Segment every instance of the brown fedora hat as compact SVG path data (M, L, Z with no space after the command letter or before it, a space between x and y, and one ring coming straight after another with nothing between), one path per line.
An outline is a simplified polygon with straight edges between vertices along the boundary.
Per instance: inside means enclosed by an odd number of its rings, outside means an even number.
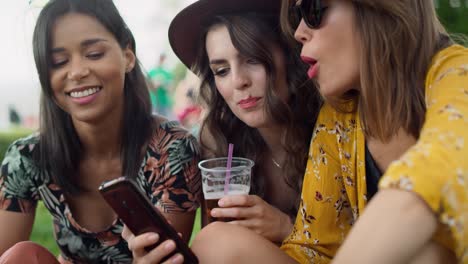
M275 13L279 16L281 5L281 0L199 0L185 8L177 14L170 24L168 34L170 44L174 52L183 63L190 69L195 61L197 55L199 38L203 31L203 24L213 16L241 12L252 12Z

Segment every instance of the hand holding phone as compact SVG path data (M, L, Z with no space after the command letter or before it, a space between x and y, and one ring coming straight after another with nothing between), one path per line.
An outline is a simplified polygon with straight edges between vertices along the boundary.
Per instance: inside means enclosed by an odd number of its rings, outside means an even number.
M149 251L157 246L164 241L169 239L174 241L176 245L176 251L182 254L186 263L198 263L198 259L185 242L180 237L174 228L169 224L165 218L153 205L149 200L139 189L133 181L125 177L122 177L103 183L99 188L100 193L135 236L149 232L153 232L159 234L159 239L157 243L150 247L145 249ZM171 255L162 260L170 259Z

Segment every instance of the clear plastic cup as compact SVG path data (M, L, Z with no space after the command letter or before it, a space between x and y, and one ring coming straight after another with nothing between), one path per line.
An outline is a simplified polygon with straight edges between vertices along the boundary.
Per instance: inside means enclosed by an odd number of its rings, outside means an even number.
M202 185L205 202L205 212L208 216L210 222L217 221L228 221L233 219L216 219L212 218L210 213L213 208L218 207L218 200L227 195L236 195L249 194L251 179L251 172L254 162L249 159L237 157L232 157L229 181L226 187L226 194L225 191L225 186L227 170L227 158L218 158L203 160L198 165L201 171L202 177Z

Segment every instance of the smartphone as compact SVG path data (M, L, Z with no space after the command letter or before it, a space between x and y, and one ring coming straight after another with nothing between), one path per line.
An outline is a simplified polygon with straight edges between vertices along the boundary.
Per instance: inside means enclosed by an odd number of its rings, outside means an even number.
M184 263L196 264L199 263L197 258L185 242L181 238L173 227L167 221L163 215L153 205L147 197L139 189L134 181L126 177L121 177L116 179L102 183L99 188L100 193L134 235L139 235L148 232L154 232L159 234L159 241L154 245L145 249L149 251L154 248L162 242L169 239L175 241L176 247L175 252L181 253L184 257ZM162 262L172 256L172 255L165 257Z

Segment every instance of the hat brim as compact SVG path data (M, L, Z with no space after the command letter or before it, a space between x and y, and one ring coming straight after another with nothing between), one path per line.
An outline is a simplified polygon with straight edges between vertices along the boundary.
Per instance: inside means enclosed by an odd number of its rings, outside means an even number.
M249 12L276 13L279 17L279 13L281 6L281 0L200 0L185 8L176 15L169 26L168 35L170 44L174 52L186 67L191 69L195 61L197 54L200 36L204 30L203 23L214 16L232 13Z

